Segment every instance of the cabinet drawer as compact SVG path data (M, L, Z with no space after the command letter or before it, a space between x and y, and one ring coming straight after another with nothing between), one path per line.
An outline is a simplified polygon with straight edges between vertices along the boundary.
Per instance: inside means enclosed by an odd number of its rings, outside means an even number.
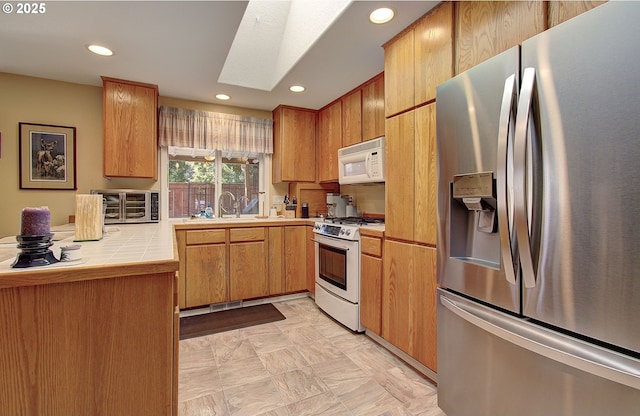
M208 244L215 243L225 243L225 229L217 229L213 230L202 230L186 231L186 245Z
M263 241L265 238L265 232L264 227L256 227L254 228L238 228L230 229L230 242L249 241Z
M382 240L378 238L374 238L365 236L361 236L361 251L363 254L367 254L378 257L382 257Z

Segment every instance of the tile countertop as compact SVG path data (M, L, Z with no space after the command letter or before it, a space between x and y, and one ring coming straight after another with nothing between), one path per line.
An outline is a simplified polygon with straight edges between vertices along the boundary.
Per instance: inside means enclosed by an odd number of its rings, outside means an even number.
M18 252L15 236L0 238L0 288L27 286L133 275L172 272L178 269L179 264L174 235L174 228L183 230L209 228L246 227L288 225L313 225L319 218L302 219L298 218L227 218L222 219L204 220L165 220L158 223L107 225L104 237L98 241L73 242L73 224L51 227L54 237L54 245L50 248L56 258L60 257L60 248L67 245L80 244L82 257L79 261L62 262L47 266L15 269L10 267ZM384 225L371 225L366 227L365 234L383 236Z
M75 244L80 244L82 257L79 261L57 263L47 266L15 269L10 267L18 252L15 237L2 238L0 246L0 288L27 286L122 276L171 272L178 270L178 256L175 247L173 224L167 221L157 223L141 224L128 224L107 226L105 236L99 241L74 242L70 230L73 225L61 226L50 228L54 234L54 245L50 248L57 259L60 254L60 247ZM57 241L55 237L58 233L66 237Z
M81 246L82 258L78 261L57 263L47 266L24 268L10 268L18 252L15 236L0 238L0 288L27 286L123 276L177 271L179 265L177 251L175 246L174 229L189 229L266 226L283 225L311 225L318 219L254 218L239 218L227 217L223 219L203 220L166 220L156 223L107 225L104 237L98 241L73 242L73 224L52 226L51 230L54 234L54 244L50 249L58 259L60 255L60 247L77 244Z
M213 228L226 228L235 226L242 227L248 227L290 225L311 225L322 219L316 218L285 218L281 216L277 217L269 217L265 218L251 217L229 217L209 219L179 219L169 220L170 223L174 225L176 229L190 229Z

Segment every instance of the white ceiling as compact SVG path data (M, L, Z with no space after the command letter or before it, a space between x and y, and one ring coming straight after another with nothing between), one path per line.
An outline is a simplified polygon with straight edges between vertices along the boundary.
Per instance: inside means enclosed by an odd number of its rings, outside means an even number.
M13 73L83 84L101 86L101 75L159 85L159 95L270 111L280 104L318 109L384 70L384 54L381 45L436 5L438 1L353 1L311 47L275 85L270 91L229 84L252 85L247 75L223 78L229 83L218 82L248 1L49 1L44 14L19 15L15 10L11 13L0 13L0 72ZM368 20L369 12L383 4L396 10L396 19L384 25L373 25ZM116 51L113 57L100 57L87 52L86 45L97 42ZM302 94L292 94L287 88L294 84L304 85L307 89ZM233 98L221 103L213 97L218 93L226 93ZM275 0L274 7L281 6L285 0ZM324 0L302 0L316 4Z

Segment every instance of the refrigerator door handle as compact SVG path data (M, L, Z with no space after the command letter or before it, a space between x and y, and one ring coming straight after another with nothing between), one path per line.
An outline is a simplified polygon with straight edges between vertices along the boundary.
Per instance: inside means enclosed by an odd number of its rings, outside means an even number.
M515 345L566 365L636 389L640 389L640 360L611 351L532 324L518 318L514 318L504 314L487 310L470 302L460 302L446 297L445 293L440 291L440 303L448 310L467 322L491 334Z
M515 198L515 214L516 232L519 248L519 252L524 284L525 288L532 288L536 286L529 224L527 198L527 137L535 80L535 68L524 68L521 91L517 111L514 144L514 176L515 188L520 189Z
M516 285L516 276L515 271L518 267L517 258L513 256L517 251L517 243L513 221L513 202L509 196L514 194L509 190L513 185L508 169L508 162L513 152L513 125L512 121L516 108L517 100L516 75L512 74L506 79L504 88L500 114L497 150L497 200L498 222L502 261L504 266L505 278L511 285Z

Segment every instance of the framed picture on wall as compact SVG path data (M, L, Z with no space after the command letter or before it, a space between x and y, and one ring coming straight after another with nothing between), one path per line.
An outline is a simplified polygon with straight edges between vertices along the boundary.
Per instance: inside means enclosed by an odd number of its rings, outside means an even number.
M20 189L63 190L76 190L76 131L75 127L38 124L19 122L19 145Z

